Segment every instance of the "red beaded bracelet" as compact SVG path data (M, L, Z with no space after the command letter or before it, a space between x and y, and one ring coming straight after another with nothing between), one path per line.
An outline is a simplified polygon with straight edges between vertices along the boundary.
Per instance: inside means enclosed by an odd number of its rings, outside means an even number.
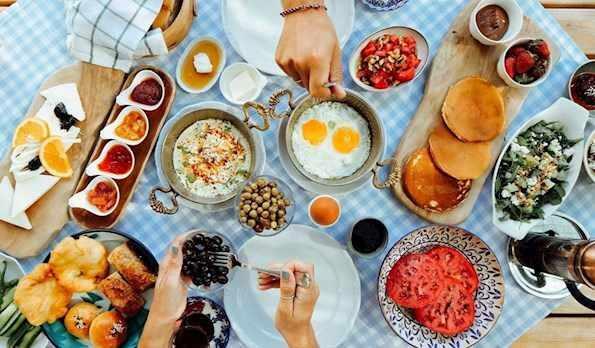
M289 15L294 13L312 9L324 9L325 11L329 11L325 5L319 4L304 4L306 5L302 5L286 9L280 13L281 17L285 17Z

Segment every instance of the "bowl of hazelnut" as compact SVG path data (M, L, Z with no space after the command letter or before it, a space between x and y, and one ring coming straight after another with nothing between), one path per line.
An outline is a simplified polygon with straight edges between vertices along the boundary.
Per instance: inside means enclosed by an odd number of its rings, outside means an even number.
M242 228L250 231L259 236L272 236L279 233L289 226L294 216L294 206L293 193L289 186L280 179L266 175L262 175L248 181L236 199L235 205L236 215Z

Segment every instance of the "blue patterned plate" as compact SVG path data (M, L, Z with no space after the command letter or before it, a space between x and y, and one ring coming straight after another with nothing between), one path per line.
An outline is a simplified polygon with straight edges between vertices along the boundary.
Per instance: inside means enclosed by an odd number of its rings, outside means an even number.
M197 297L190 297L187 302L187 306L183 316L199 313L204 315L210 319L213 325L214 331L213 339L209 342L209 348L224 348L227 346L229 339L231 326L226 313L222 306L207 298L195 296Z
M458 227L453 226L431 225L416 230L408 234L395 244L384 259L380 271L378 281L378 298L382 313L390 327L403 339L412 346L428 348L443 347L455 347L464 348L474 345L490 332L501 313L504 301L504 280L498 259L489 247L478 237ZM466 331L457 335L448 337L432 331L416 322L408 310L397 306L386 294L386 283L389 272L399 258L409 253L423 251L435 245L449 246L456 249L466 256L473 265L477 273L480 282L476 295L475 306L476 310L474 324Z
M149 250L138 240L126 234L112 230L103 229L99 230L89 230L71 235L75 239L83 235L101 242L110 253L116 247L127 242L131 242L131 245L149 268L157 274L158 268L158 262ZM62 320L59 320L51 324L44 324L42 327L43 331L55 347L64 348L80 348L91 347L90 342L79 339L67 332ZM133 317L128 319L127 341L120 347L124 348L131 348L138 347L138 342L142 333L149 311L153 296L153 289L149 289L142 294L145 300L145 306L138 314ZM71 304L77 303L83 301L92 303L104 310L111 310L111 305L97 289L96 291L85 293L75 293L71 301ZM44 261L49 262L49 254ZM110 274L114 271L113 267L110 267Z
M363 0L364 3L371 8L380 11L388 11L397 9L403 6L408 0Z

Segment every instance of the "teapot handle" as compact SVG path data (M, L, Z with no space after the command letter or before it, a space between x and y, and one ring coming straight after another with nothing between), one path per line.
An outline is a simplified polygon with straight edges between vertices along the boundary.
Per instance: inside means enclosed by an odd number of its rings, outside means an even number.
M576 283L566 280L565 282L568 289L573 298L582 305L589 309L590 309L595 311L595 300L592 299L588 297L578 289Z

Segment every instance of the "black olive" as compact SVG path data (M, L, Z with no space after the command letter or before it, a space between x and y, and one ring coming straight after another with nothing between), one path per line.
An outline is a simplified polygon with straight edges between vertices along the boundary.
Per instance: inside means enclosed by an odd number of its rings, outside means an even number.
M39 156L36 156L36 157L29 161L26 167L27 170L33 171L39 169L42 165Z
M76 121L76 120L72 115L68 113L64 103L60 102L62 103L58 103L54 109L54 113L56 116L60 121L60 128L68 131L71 127L75 125Z

